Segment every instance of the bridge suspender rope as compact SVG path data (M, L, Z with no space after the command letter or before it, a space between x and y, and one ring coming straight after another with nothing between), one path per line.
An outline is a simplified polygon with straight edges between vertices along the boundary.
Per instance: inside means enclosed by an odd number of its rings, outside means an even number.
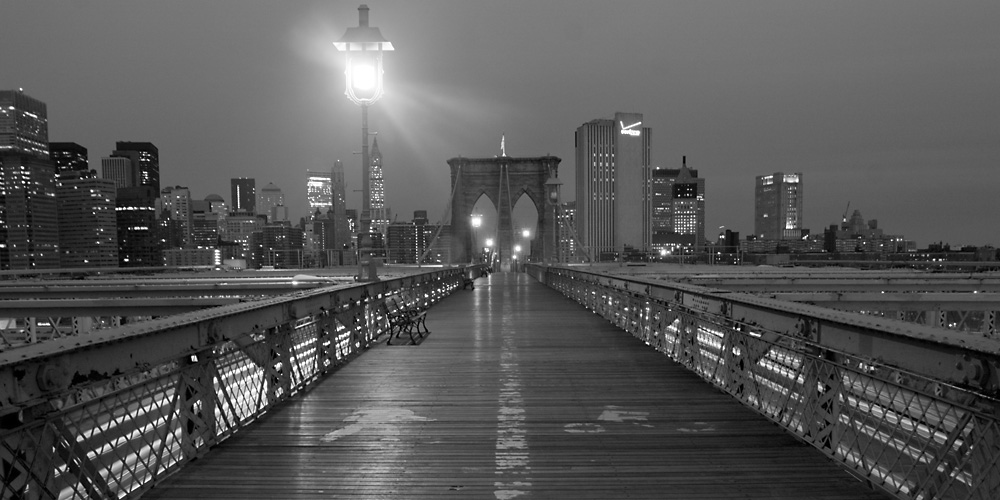
M443 228L444 222L448 217L451 212L453 200L459 184L460 184L462 171L460 166L459 166L451 195L446 205L444 213L442 217L438 222L438 226L433 238L430 239L424 251L417 260L418 265L422 264L427 255L428 255L433 247L433 245L437 240Z
M593 260L588 249L583 245L579 239L573 223L569 223L568 217L566 217L567 224L566 225L570 232L572 238L575 243L576 253L581 254L585 257L587 262L592 262ZM560 215L565 215L562 205L558 203L557 210ZM554 221L554 231L558 226L558 221Z

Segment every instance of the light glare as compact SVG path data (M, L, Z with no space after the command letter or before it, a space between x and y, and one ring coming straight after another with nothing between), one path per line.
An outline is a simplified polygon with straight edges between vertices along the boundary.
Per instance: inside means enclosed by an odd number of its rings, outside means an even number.
M362 90L369 90L375 87L376 82L375 67L365 64L360 64L352 68L352 85L355 89Z

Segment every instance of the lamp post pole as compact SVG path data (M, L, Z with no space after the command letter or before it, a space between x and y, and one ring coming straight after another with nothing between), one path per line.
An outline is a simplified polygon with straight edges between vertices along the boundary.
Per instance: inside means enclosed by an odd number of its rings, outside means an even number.
M362 122L362 187L363 195L362 210L360 216L360 228L365 232L371 232L371 202L370 179L370 166L369 149L368 126L368 110L369 104L365 102L360 103Z
M371 212L370 167L368 129L368 106L377 101L383 94L383 85L382 52L395 50L392 43L385 39L378 28L369 26L369 7L363 4L358 7L359 17L359 26L348 28L343 37L334 44L336 48L346 54L346 88L345 93L350 100L361 107L362 115L362 185L363 197L359 228L359 232L367 233L371 231Z

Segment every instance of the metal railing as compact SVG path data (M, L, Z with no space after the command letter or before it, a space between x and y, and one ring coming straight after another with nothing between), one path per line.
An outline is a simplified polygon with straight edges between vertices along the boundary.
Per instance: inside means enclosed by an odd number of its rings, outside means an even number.
M388 330L383 297L407 289L427 307L462 286L462 268L450 268L374 283L332 286L246 303L229 305L27 346L0 354L0 499L135 498L167 475L263 415L279 403L297 395L326 374L372 346Z
M860 478L900 499L1000 499L1000 341L941 329L689 285L610 276L566 268L529 266L531 275L578 302L689 369L843 465Z

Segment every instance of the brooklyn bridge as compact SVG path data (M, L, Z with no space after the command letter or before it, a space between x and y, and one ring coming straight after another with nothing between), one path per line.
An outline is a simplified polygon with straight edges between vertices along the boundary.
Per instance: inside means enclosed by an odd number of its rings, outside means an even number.
M359 283L345 277L260 273L63 280L11 279L3 289L1 498L532 498L995 498L1000 486L996 312L1000 277L994 275L705 266L527 266L525 273L487 272L483 267L381 268L381 280ZM395 320L400 313L421 313L422 326Z

